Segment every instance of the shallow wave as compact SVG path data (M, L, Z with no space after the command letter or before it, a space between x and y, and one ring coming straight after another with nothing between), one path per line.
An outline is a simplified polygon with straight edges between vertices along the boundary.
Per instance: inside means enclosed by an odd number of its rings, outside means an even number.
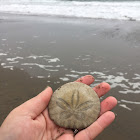
M132 109L128 107L126 106L128 105L123 104L119 104L119 106L124 108L130 111L132 111Z
M112 1L104 2L90 1L86 2L72 1L41 1L43 2L37 1L30 1L22 0L24 1L16 2L18 1L12 2L7 1L9 2L0 1L0 12L11 13L16 13L30 15L42 15L61 16L66 17L91 18L95 18L114 19L133 20L140 20L140 3L139 1L129 2L131 1L119 2L110 2Z

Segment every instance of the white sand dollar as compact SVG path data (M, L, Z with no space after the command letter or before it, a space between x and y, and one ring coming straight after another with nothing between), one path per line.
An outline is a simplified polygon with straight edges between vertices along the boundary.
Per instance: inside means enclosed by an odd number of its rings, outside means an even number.
M54 92L52 96L48 107L49 111L50 118L58 125L62 127L74 129L82 129L87 127L93 123L98 117L100 110L100 101L98 96L94 90L89 86L85 84L78 82L72 82L65 84L59 88Z

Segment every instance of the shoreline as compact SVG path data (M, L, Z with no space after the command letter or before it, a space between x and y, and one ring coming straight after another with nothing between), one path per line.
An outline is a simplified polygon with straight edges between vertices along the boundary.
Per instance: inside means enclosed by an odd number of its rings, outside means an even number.
M97 18L85 17L81 17L67 16L55 15L39 14L23 14L25 13L21 14L23 13L18 14L14 13L2 12L1 11L0 16L8 16L6 17L12 16L12 18L15 16L19 18L20 17L25 18L29 17L32 18L39 17L40 19L43 18L43 19L46 18L46 19L48 18L53 20L54 19L66 20L66 19L70 21L70 20L73 21L73 20L80 21L78 20L82 21L86 21L84 22L90 21L94 21L98 20L96 21L100 20L114 22L112 21L116 22L118 21L122 22L126 22L124 21L129 22L140 22L140 20L137 20L130 17L127 18L129 19L117 19L113 18L115 19L111 18L113 19L109 18L111 19L107 18L109 19L105 18ZM1 17L0 20L2 20Z
M98 28L103 28L101 29L100 29L103 34L103 39L105 34L106 34L108 39L108 37L109 37L117 39L124 39L123 41L125 40L129 42L127 43L132 43L133 46L135 45L133 43L135 43L138 47L140 43L140 39L138 37L140 34L139 32L140 28L140 21L127 20L109 19L104 19L84 18L66 17L57 16L35 15L25 15L5 13L0 13L0 21L1 23L6 22L16 22L29 21L33 22L33 21L37 22L58 24L67 24L72 25L89 26L94 28L93 26L95 25L95 31L97 27ZM134 39L136 41L134 42L133 41ZM110 34L112 35L108 36ZM129 36L130 33L130 38ZM134 38L131 38L132 37Z

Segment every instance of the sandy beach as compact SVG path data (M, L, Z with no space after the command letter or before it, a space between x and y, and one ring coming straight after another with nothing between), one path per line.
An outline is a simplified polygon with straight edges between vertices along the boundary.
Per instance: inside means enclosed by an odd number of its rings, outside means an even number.
M82 76L92 74L95 78L95 82L91 85L92 87L102 82L108 82L112 88L107 95L100 99L102 100L109 96L117 97L118 103L117 107L112 111L116 114L116 118L112 125L108 127L105 131L96 138L96 140L138 140L140 136L139 129L140 119L140 22L134 21L113 20L95 19L67 18L40 16L27 16L4 14L0 14L0 93L0 125L11 110L25 101L33 97L43 90L47 85L51 86L54 90L64 83L73 81Z

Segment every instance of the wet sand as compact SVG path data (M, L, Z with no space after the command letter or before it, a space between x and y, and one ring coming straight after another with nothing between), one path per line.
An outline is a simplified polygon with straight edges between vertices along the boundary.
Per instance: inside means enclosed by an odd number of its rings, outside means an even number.
M89 74L93 75L96 79L94 84L90 86L94 86L103 81L108 82L112 88L107 95L102 98L101 100L108 96L115 96L118 100L118 105L113 111L116 115L116 121L110 126L100 135L95 139L100 140L138 140L140 136L139 132L140 116L140 60L140 37L140 23L133 21L104 20L102 19L97 20L89 19L86 20L82 19L57 18L36 16L20 16L16 15L0 14L0 60L1 64L0 69L0 124L11 110L25 101L36 95L44 89L47 85L51 86L54 90L61 85L67 82L73 81L82 76Z

